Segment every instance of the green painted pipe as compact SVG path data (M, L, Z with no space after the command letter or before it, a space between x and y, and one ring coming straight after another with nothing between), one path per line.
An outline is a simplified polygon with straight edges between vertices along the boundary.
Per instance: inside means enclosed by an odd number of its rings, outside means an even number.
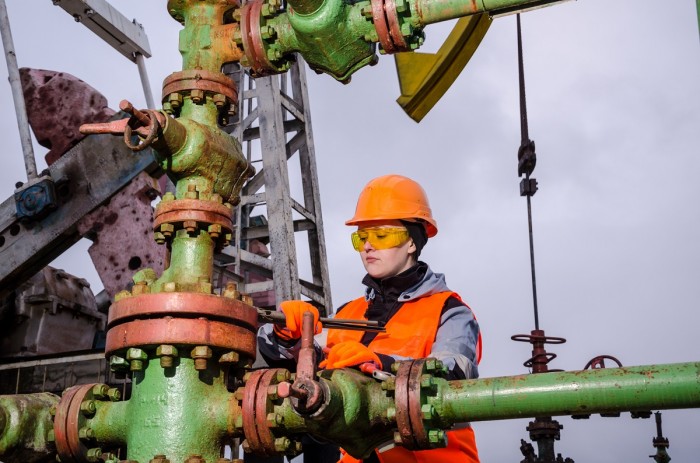
M417 17L415 13L412 15L417 19L420 26L431 24L474 14L487 12L492 15L516 12L561 2L569 0L478 0L474 1L456 0L414 0L412 12L421 12Z
M18 462L37 461L50 456L53 452L53 447L49 442L53 434L53 420L49 411L59 403L59 397L50 393L29 394L0 396L0 456L3 461L13 461Z
M145 369L134 372L131 397L125 402L98 402L96 415L88 423L95 433L95 441L101 444L127 444L127 459L146 463L159 454L166 455L172 462L181 462L193 454L201 455L207 462L214 462L219 458L224 439L231 427L230 415L235 399L226 389L224 382L224 373L215 362L210 362L207 370L195 370L194 359L179 356L174 367L162 368L152 353ZM179 346L182 353L189 350L187 346Z
M271 65L267 72L285 72L292 53L300 53L312 69L329 74L340 81L347 82L352 74L366 65L376 63L375 46L380 40L375 25L370 1L347 2L342 0L290 0L291 9L267 16L264 23L265 35L262 42ZM414 50L420 47L424 39L423 28L430 24L485 12L492 14L520 11L567 0L395 0L398 27L409 49Z
M441 419L451 423L459 422L509 419L531 417L664 409L695 408L700 407L700 362L601 369L568 372L558 372L449 382L438 379L440 392L435 398L428 399L436 408Z

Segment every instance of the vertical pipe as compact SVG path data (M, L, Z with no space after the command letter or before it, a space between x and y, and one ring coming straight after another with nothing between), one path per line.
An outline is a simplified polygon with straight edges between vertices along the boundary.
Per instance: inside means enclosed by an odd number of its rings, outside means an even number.
M155 104L153 95L147 72L145 64L145 59L141 53L136 53L135 56L140 78L144 92L145 97L147 106L150 109L155 109Z
M30 181L37 177L37 171L32 142L24 98L21 86L19 71L9 21L5 0L0 0L0 31L6 58L9 78L14 102L17 121L20 135L27 178Z

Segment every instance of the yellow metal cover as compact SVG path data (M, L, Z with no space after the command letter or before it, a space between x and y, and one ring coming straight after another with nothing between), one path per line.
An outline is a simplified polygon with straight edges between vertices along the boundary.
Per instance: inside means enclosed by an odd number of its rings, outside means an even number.
M471 58L485 35L491 23L491 19L487 13L460 18L457 23L436 54L429 53L407 52L394 54L401 94L397 101L407 114L418 123L440 99L453 83Z

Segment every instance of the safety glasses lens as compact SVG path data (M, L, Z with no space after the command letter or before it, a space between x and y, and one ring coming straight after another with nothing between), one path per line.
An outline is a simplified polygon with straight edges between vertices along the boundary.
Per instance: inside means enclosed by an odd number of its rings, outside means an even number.
M356 251L360 252L364 249L365 243L369 242L374 249L387 249L401 245L409 239L408 230L400 228L368 228L362 229L352 233L351 237L353 246Z

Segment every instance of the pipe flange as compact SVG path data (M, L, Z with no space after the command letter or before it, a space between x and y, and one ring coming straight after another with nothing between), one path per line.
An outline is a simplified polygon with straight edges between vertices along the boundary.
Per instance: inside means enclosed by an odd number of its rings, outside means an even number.
M410 22L411 16L409 5L407 0L371 0L372 18L381 48L380 52L390 54L409 51L417 49L424 42L424 35L422 29L418 29L413 27Z
M284 369L269 369L267 370L257 370L247 374L241 405L243 431L245 438L242 444L245 452L265 456L270 456L283 454L290 455L295 455L301 452L301 443L286 437L276 437L272 430L283 425L282 416L275 413L274 407L281 405L284 399L280 397L277 391L277 385L290 379L290 372Z
M395 398L396 420L398 430L395 440L396 444L410 450L425 450L443 447L447 445L445 431L432 427L426 428L426 422L429 426L439 420L435 409L428 401L428 397L434 396L437 392L437 386L433 375L442 376L445 371L442 363L434 359L418 359L410 361L400 362L396 375L394 394Z
M228 322L235 325L239 325L252 331L257 331L258 317L257 310L248 304L236 299L209 294L204 294L177 292L175 293L163 293L143 294L136 297L126 297L116 302L110 307L108 319L108 328L137 319L162 318L166 317L199 318L203 317Z
M202 231L206 231L215 242L218 250L227 245L231 238L233 228L232 217L232 206L217 201L194 199L179 199L167 200L165 198L156 206L153 224L156 240L160 244L171 241L178 230L185 229L189 235L196 236Z
M389 31L389 28L384 8L384 0L371 0L372 16L374 24L382 50L386 53L394 53L398 51L395 47Z
M226 351L235 351L249 358L255 358L256 332L248 327L235 325L226 321L211 320L203 317L196 319L169 316L165 318L139 319L119 324L110 328L107 332L105 350L107 356L123 351L129 348L142 348L146 346L171 345L189 345L198 346L203 345ZM181 293L178 295L199 296L195 293ZM129 299L143 298L149 295L138 295Z
M211 99L222 114L228 114L237 110L238 104L238 93L234 80L222 73L203 70L189 69L170 74L163 82L162 101L164 109L177 117L179 114L183 98L190 97L195 104L206 104L207 98Z
M246 57L241 60L241 64L250 68L251 73L255 78L285 72L291 67L292 61L281 53L276 40L276 31L273 26L268 24L268 17L274 17L278 9L268 0L252 0L244 5L241 9L241 43Z
M94 434L88 423L88 419L95 415L96 409L96 401L120 400L119 391L101 383L94 383L70 387L64 391L57 407L54 422L55 443L58 455L62 461L73 461L79 463L88 463L90 461L89 453L103 452L94 441Z

